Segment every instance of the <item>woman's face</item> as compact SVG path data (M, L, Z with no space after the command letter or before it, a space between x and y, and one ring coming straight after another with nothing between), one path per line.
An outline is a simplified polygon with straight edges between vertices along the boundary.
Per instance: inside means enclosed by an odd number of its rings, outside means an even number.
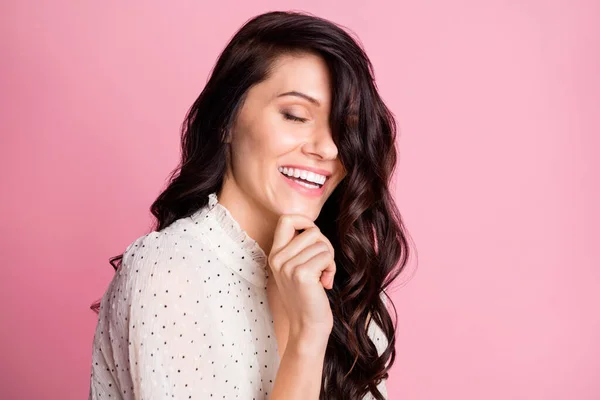
M252 87L230 133L230 162L223 190L230 197L234 193L249 199L251 204L259 207L275 216L292 213L305 215L313 221L317 218L324 203L347 173L338 158L338 150L333 140L329 122L331 94L329 71L324 60L315 54L281 56L276 62L271 76L266 80ZM300 175L315 169L322 172L312 178L322 179L323 175L328 176L322 189L307 188L280 173L282 167L295 167L287 174Z

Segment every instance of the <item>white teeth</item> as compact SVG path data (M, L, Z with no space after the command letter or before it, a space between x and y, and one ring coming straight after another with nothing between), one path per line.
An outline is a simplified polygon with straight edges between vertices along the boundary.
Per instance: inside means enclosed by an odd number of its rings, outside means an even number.
M322 186L328 177L308 171L304 170L284 167L279 167L279 171L288 176L297 178L301 178L318 184Z
M312 189L316 189L320 187L320 186L315 184L315 185L310 184L303 182L296 182L299 184L308 188Z

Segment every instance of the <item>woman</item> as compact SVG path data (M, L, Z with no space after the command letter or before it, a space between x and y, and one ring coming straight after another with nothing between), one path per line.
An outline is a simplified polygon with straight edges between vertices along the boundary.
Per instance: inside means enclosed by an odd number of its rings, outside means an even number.
M385 290L404 268L408 255L407 235L387 186L396 163L394 119L376 91L371 64L359 45L341 28L326 20L299 12L270 12L251 19L236 34L221 55L205 88L189 111L182 129L182 159L168 186L150 208L157 220L155 230L133 241L123 254L110 260L117 271L100 303L96 304L99 316L93 347L90 398L159 399L387 399L385 380L395 357L395 329L387 309Z

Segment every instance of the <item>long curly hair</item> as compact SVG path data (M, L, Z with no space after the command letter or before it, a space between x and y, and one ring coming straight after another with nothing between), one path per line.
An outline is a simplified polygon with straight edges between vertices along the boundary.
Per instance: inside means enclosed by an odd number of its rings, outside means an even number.
M188 111L181 128L181 161L171 174L168 185L151 206L151 212L156 219L153 230L161 231L176 220L190 215L208 202L208 194L220 190L226 170L226 145L223 137L231 127L249 89L269 77L276 58L284 54L319 54L326 62L332 77L332 102L330 118L333 139L347 174L325 203L315 223L334 246L337 269L333 289L327 291L334 318L334 323L325 354L320 400L358 400L370 392L375 399L385 399L376 386L385 378L395 359L395 327L385 303L391 303L397 321L396 309L385 290L398 276L407 264L409 256L409 238L398 210L390 193L389 183L397 161L395 119L377 92L372 64L357 41L339 25L304 12L275 11L259 15L247 21L235 34L219 57L203 90ZM387 338L387 347L380 356L366 331L370 318L379 326ZM115 270L121 266L123 254L108 259ZM91 305L94 311L99 311L99 301Z

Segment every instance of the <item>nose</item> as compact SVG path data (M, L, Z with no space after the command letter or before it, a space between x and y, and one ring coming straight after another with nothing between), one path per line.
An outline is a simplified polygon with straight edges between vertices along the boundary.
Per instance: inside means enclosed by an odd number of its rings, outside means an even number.
M304 152L309 154L316 155L324 160L335 160L338 155L338 150L332 136L331 128L328 125L326 128L320 129L315 129L314 133L306 143L302 147Z

